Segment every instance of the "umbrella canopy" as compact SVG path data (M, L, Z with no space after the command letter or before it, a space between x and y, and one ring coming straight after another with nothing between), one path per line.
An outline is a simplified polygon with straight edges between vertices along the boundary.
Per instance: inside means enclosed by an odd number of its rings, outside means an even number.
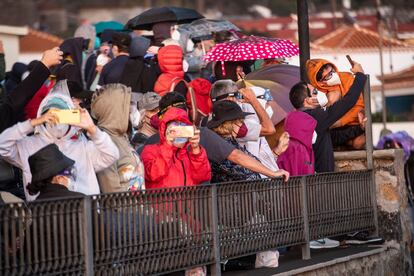
M105 29L109 29L117 31L119 31L123 30L123 24L119 22L115 21L102 21L94 24L96 31L97 35L98 34L102 33Z
M294 110L294 108L289 99L289 92L292 86L301 81L300 76L300 67L286 64L282 64L278 65L271 65L250 73L246 75L245 80L247 86L258 86L269 89L273 98L274 103L271 105L274 112L272 117L272 121L275 125L284 120L288 113Z
M299 47L289 40L283 39L271 38L252 36L247 36L239 39L218 44L205 56L205 61L239 61L263 59L280 58L286 58L298 55L299 53Z
M148 10L129 20L125 26L126 29L132 29L151 30L153 25L156 23L165 22L170 22L168 21L176 22L179 24L189 23L195 20L205 18L195 10L186 8L176 7L160 7L158 8L153 8Z
M191 33L190 38L209 36L214 32L217 32L229 30L233 30L240 31L240 30L237 26L226 20L217 20L203 19L199 19L187 24L183 24L179 26L179 31L183 30L187 32Z

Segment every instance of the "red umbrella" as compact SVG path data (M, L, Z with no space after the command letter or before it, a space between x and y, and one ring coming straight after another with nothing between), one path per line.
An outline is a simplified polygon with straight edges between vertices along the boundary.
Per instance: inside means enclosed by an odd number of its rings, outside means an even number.
M236 40L218 44L203 58L207 61L241 61L263 59L282 58L286 58L298 55L299 53L299 47L289 40L283 39L271 38L252 36L248 36Z

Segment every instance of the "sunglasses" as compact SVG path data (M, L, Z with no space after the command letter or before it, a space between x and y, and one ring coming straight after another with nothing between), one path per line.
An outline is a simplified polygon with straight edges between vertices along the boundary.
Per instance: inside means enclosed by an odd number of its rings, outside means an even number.
M311 97L318 94L318 92L316 88L313 88L312 92L306 84L307 93L308 97Z
M238 99L243 99L243 98L242 94L236 91L237 92L233 92L219 96L214 99L212 99L212 103L213 102L225 99L228 97L234 97Z
M327 81L332 78L332 76L335 72L336 71L332 68L326 76L321 79L321 81Z

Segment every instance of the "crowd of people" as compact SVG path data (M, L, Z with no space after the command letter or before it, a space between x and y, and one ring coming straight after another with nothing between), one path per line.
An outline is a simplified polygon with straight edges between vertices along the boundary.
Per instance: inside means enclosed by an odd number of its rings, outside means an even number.
M271 96L268 89L245 85L243 77L252 70L248 62L204 62L203 57L216 43L233 39L231 32L218 33L206 38L182 42L174 22L163 22L153 26L154 37L149 39L134 32L116 32L108 29L97 35L89 31L91 26L85 23L77 31L78 36L66 39L59 47L45 51L41 60L32 62L28 65L15 64L11 72L5 73L3 50L0 46L0 78L3 82L0 107L0 167L1 175L0 190L9 192L28 201L57 197L67 197L158 188L200 185L281 177L286 181L292 176L334 171L333 148L341 145L360 149L365 145L363 103L361 95L366 79L361 65L355 62L350 72L342 72L330 61L315 59L307 61L308 82L299 82L291 88L288 97L295 110L289 113L284 122L284 132L278 136L278 143L272 147L267 138L276 135L276 129L271 119L273 113ZM66 122L61 110L79 110L72 116L78 120ZM282 60L266 60L263 66L277 66ZM12 165L12 176L7 175Z

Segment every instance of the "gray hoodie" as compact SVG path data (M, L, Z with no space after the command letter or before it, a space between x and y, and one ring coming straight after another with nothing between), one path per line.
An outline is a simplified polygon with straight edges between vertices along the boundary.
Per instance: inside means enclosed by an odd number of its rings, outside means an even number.
M27 184L31 181L31 174L28 162L29 156L33 154L48 144L55 143L64 154L75 161L76 177L76 181L70 189L87 195L95 194L99 194L100 190L95 173L108 167L116 161L119 157L119 153L118 149L107 134L99 130L89 140L82 134L77 135L79 129L75 127L71 126L69 132L60 139L55 137L48 131L44 125L37 126L34 130L29 120L18 124L9 128L0 134L0 154L7 161L22 169L26 199L30 201L37 197L29 195L26 189ZM57 97L63 99L70 108L74 108L67 86L65 79L57 83L51 92L44 98L39 107L38 114L38 118L41 114L41 110L51 98ZM26 136L34 131L34 135Z

